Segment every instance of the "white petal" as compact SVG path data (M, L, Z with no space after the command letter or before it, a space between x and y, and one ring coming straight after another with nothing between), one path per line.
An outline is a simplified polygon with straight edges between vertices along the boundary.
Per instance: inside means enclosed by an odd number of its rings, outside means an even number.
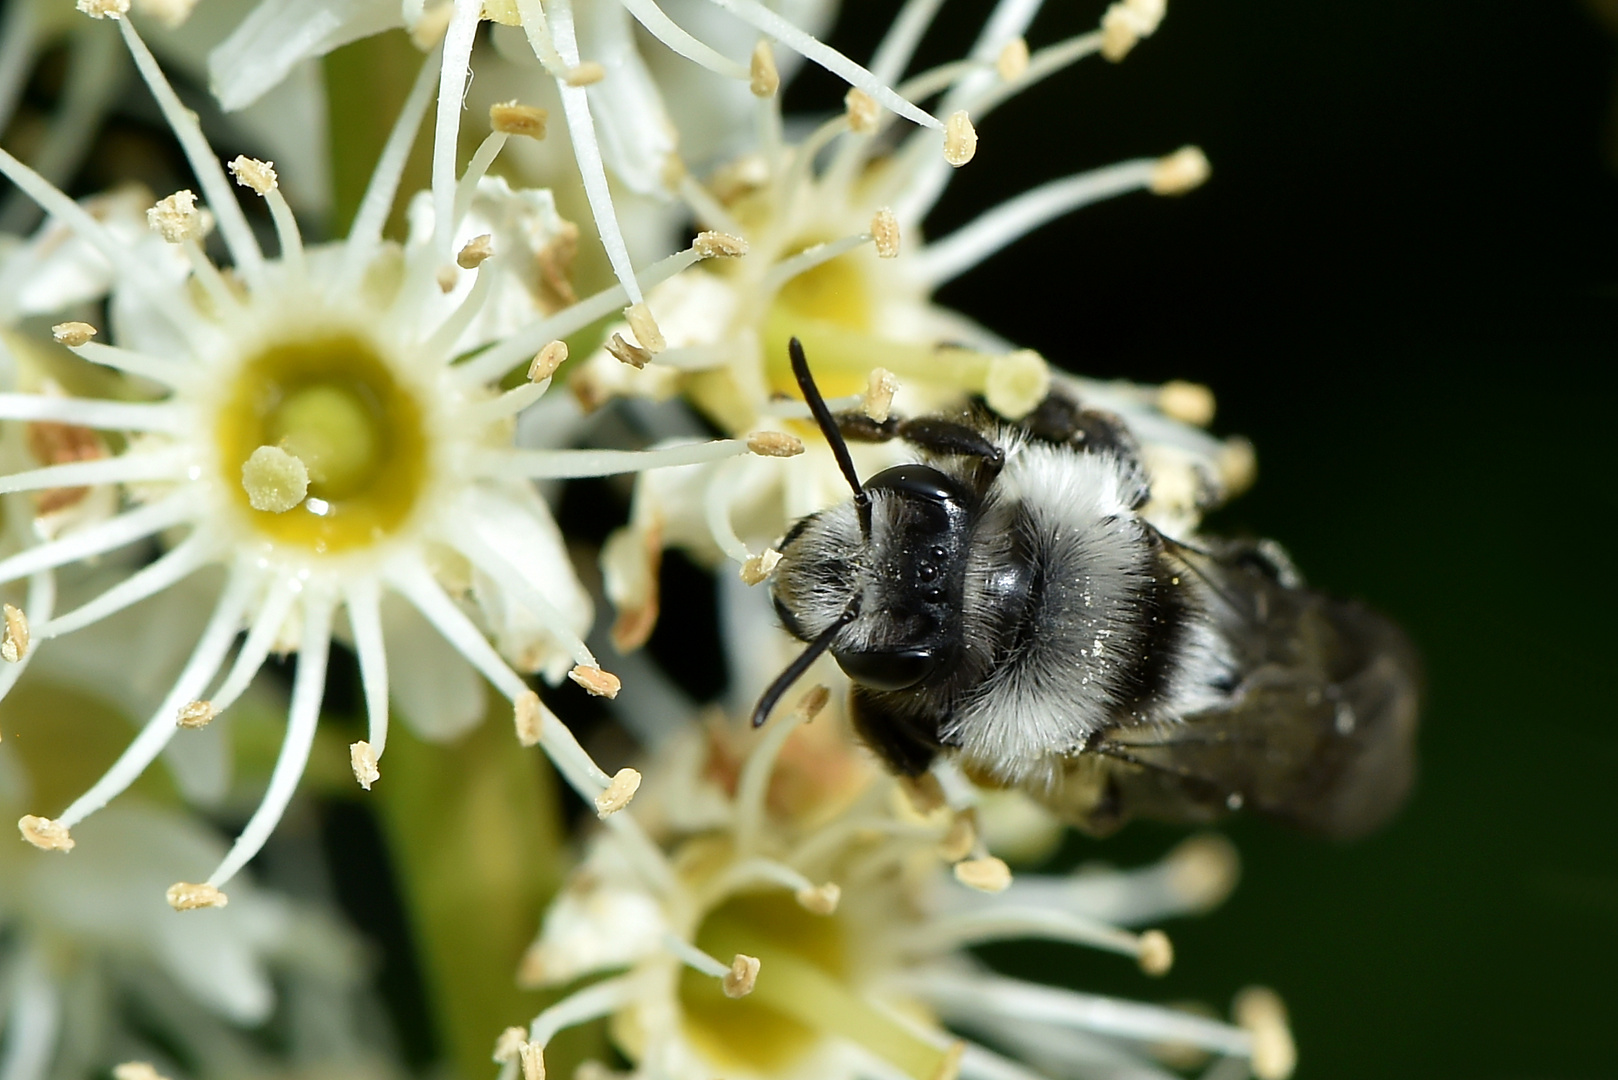
M211 90L227 112L246 107L281 82L300 61L323 56L340 45L402 25L398 0L263 0L209 56Z

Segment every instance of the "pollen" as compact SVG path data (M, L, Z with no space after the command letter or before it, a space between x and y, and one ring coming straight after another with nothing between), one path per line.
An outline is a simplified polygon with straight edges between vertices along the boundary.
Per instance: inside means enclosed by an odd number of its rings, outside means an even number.
M666 341L647 304L643 301L625 308L623 314L639 344L651 354L659 353L666 348Z
M1009 420L1019 420L1033 411L1048 396L1051 378L1048 364L1039 353L1025 348L991 361L984 389L985 400L992 410Z
M1255 481L1257 468L1255 449L1250 441L1238 436L1226 440L1219 451L1218 464L1228 495L1234 496L1248 490Z
M721 984L725 996L734 999L742 998L753 991L761 966L761 960L738 952L734 957L730 970L722 977Z
M851 88L845 95L844 99L846 115L851 130L860 134L873 134L877 131L881 112L878 104L870 95L857 88Z
M76 6L77 10L94 18L99 19L111 18L116 19L128 13L130 6L129 0L78 0Z
M616 773L607 787L594 798L594 804L598 817L605 818L627 807L638 790L642 780L641 774L635 769L625 767Z
M496 1041L492 1059L495 1063L503 1064L515 1060L525 1042L527 1033L525 1029L517 1026L509 1026L501 1032Z
M1029 67L1030 55L1026 39L1019 36L1006 43L1002 48L996 59L996 72L1004 82L1014 82L1025 75Z
M739 576L744 583L750 586L757 585L767 579L781 560L781 553L773 548L766 548L763 552L750 558L743 563Z
M509 135L523 136L535 139L543 139L547 134L548 112L543 108L521 104L515 100L491 105L489 112L490 127L496 132Z
M1297 1059L1296 1048L1289 1026L1285 1005L1275 992L1263 987L1251 987L1239 992L1233 1006L1233 1013L1238 1024L1250 1033L1253 1045L1251 1063L1254 1075L1260 1080L1288 1080L1295 1068Z
M0 644L0 658L11 663L17 663L26 656L29 647L30 637L29 623L24 612L7 602L3 607L4 637Z
M723 232L711 230L706 230L698 233L693 242L693 248L701 258L737 258L747 254L748 245L745 239Z
M178 882L166 889L166 898L170 906L177 911L186 911L204 908L222 908L228 905L228 897L222 890L210 884Z
M949 165L959 168L972 160L977 150L978 136L965 110L957 110L948 117L945 127L944 156Z
M47 818L31 815L26 815L19 819L18 826L23 838L41 850L70 851L75 845L67 826Z
M417 49L424 53L431 51L444 36L454 11L454 4L439 4L426 7L422 14L409 29L410 40Z
M1173 380L1162 385L1157 391L1156 402L1158 409L1170 418L1198 427L1206 427L1213 419L1216 405L1214 395L1205 385L1180 380Z
M1166 974L1173 965L1174 953L1171 941L1162 931L1154 929L1143 932L1139 937L1137 957L1140 968L1145 974L1156 977Z
M568 358L569 353L567 345L563 341L553 340L541 348L530 364L527 374L528 381L536 383L551 377Z
M977 891L989 893L1003 892L1012 882L1012 874L1006 863L997 857L986 855L981 857L960 862L954 866L954 877L963 884Z
M244 156L240 154L228 164L228 168L239 184L252 190L261 196L265 196L278 188L278 177L272 163Z
M798 701L794 708L794 712L801 718L800 722L804 724L810 723L824 710L830 699L830 689L822 684L817 684L804 694Z
M361 740L350 745L350 756L351 766L356 780L363 789L369 791L380 776L377 754L368 742Z
M971 854L978 844L978 833L975 815L970 810L956 814L944 837L939 844L939 853L946 861L957 863Z
M643 368L652 358L651 353L646 349L625 340L621 334L614 332L604 347L608 353L621 362L638 370Z
M760 98L772 97L779 90L780 77L770 42L766 39L761 39L755 46L750 58L749 69L749 86L751 93Z
M592 695L610 698L615 698L621 688L621 681L614 675L596 666L576 665L568 673L568 677Z
M455 263L462 268L469 270L475 269L494 254L491 234L481 234L468 241L457 254Z
M520 744L525 747L535 746L542 740L544 713L542 704L537 693L530 690L518 695L514 701L514 723L516 734Z
M897 378L892 372L884 368L879 367L871 369L863 404L863 410L866 416L877 423L884 423L890 416L892 403L899 386Z
M214 224L212 214L198 206L196 194L188 189L182 189L160 200L146 211L148 226L170 244L178 244L189 241L202 241L211 230Z
M149 1062L126 1062L114 1066L112 1070L113 1080L168 1080Z
M89 342L97 333L96 327L84 322L71 321L57 324L52 327L52 332L54 340L69 347L79 347Z
M524 1042L518 1050L518 1058L520 1063L523 1080L545 1080L546 1073L543 1055L543 1045L533 1042Z
M251 507L255 510L279 514L287 512L300 505L308 495L310 480L308 469L300 459L277 446L266 445L254 450L241 468L241 481Z
M1195 146L1188 146L1157 160L1153 168L1149 188L1154 194L1171 196L1185 194L1202 185L1210 177L1211 167L1202 149Z
M575 66L567 71L562 78L570 87L584 87L600 82L606 76L605 68L600 63L593 61L586 61Z
M896 258L899 254L901 233L897 219L893 211L886 206L876 211L871 222L870 231L878 256L884 259Z
M840 901L841 893L840 887L836 883L828 882L816 887L801 889L796 892L795 899L802 908L816 915L827 916L834 914Z
M218 711L209 700L194 700L181 707L177 713L176 725L181 728L196 730L204 728L217 716Z
M767 430L750 433L745 440L748 450L755 455L769 457L792 457L805 453L805 444L798 438L788 433Z

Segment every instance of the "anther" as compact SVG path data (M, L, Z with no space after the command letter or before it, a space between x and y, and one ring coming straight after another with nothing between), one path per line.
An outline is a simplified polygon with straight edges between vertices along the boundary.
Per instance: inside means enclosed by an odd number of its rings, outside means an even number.
M188 189L182 189L160 200L146 211L148 226L170 244L178 244L188 241L202 241L214 225L212 214L206 210L198 207L196 194Z
M228 168L239 184L252 190L261 196L266 196L278 186L277 174L272 163L239 155L228 164Z
M1172 196L1184 194L1202 185L1210 175L1211 167L1203 151L1197 146L1188 146L1157 160L1153 167L1149 184L1150 191L1155 194Z
M770 457L792 457L802 454L805 450L805 444L798 438L788 433L776 431L765 430L752 432L746 437L746 444L750 452L756 455Z
M824 710L830 699L830 691L824 684L817 684L804 694L798 701L794 707L794 711L800 719L799 723L806 724L811 722Z
M1165 13L1165 0L1122 0L1108 8L1102 19L1102 54L1105 59L1114 62L1122 61L1139 41L1155 32Z
M896 375L886 369L878 367L871 370L863 403L863 410L866 416L877 423L884 423L889 417L894 396L899 386Z
M1251 487L1256 478L1256 452L1251 442L1243 437L1235 436L1226 439L1218 454L1218 466L1228 495L1234 496L1243 492Z
M731 968L721 979L722 990L727 997L737 999L745 996L753 990L761 967L761 961L757 958L738 953L734 957Z
M1051 379L1049 366L1040 353L1025 349L991 360L984 388L985 401L993 411L1010 420L1019 420L1031 413L1048 396Z
M871 222L870 230L878 256L884 259L891 259L898 256L900 248L900 230L896 217L890 208L884 207L876 210Z
M515 1026L510 1026L503 1030L497 1038L492 1058L495 1063L503 1064L516 1059L522 1045L527 1041L525 1029Z
M412 44L420 51L424 53L431 51L445 35L454 10L453 3L442 3L426 7L415 23L409 27L409 34Z
M457 254L455 263L463 269L474 270L494 254L491 234L481 234L468 241Z
M538 694L531 689L518 695L514 701L514 724L517 737L521 745L525 747L535 746L541 741L543 728L543 708Z
M1215 398L1210 389L1200 384L1179 380L1172 380L1159 387L1156 396L1156 405L1161 412L1173 419L1198 427L1206 427L1213 419L1215 412Z
M633 798L641 783L643 777L636 769L625 767L616 773L607 787L595 796L593 801L598 818L605 818L625 808Z
M30 632L28 620L24 612L7 602L3 607L4 637L0 644L0 658L11 663L17 663L26 656L30 641Z
M197 730L205 727L218 715L218 711L209 700L194 700L184 705L179 709L176 719L176 725L181 728Z
M939 853L947 862L956 863L968 857L977 846L978 834L975 812L968 810L955 815L948 830L939 845Z
M97 333L96 328L85 322L71 321L53 325L52 334L55 341L69 347L77 347L88 343Z
M626 341L621 334L615 332L604 346L607 352L619 361L636 369L642 369L652 358L651 352L640 346Z
M111 18L117 19L128 13L130 6L129 0L78 0L76 6L77 10L94 18L99 19Z
M536 139L544 139L547 130L548 112L543 108L521 104L516 99L508 102L492 104L489 111L490 126L494 131L509 135L525 136Z
M766 39L761 39L755 46L751 55L749 67L749 88L754 95L761 98L773 96L779 88L780 78L770 42Z
M210 884L177 882L166 890L166 900L175 911L187 911L202 908L222 908L228 905L228 896L220 889Z
M981 857L960 862L954 866L954 877L963 884L980 892L995 893L1004 891L1012 881L1011 871L1004 861L990 854Z
M1139 936L1138 943L1137 960L1142 971L1149 976L1160 976L1166 974L1172 966L1174 958L1173 948L1169 938L1160 930L1153 929L1144 932Z
M563 341L553 340L540 349L531 363L527 375L529 381L537 383L551 377L568 358L568 347Z
M693 242L693 248L701 258L729 258L740 257L748 253L748 245L745 239L719 231L707 230L698 233Z
M350 747L351 768L359 785L368 792L380 776L377 755L369 743L362 740L353 743Z
M601 81L606 75L605 69L600 63L593 61L585 61L571 68L564 74L563 79L570 87L585 87Z
M149 1062L132 1062L119 1063L113 1067L112 1072L113 1080L168 1080L158 1072L153 1064Z
M913 810L920 816L926 817L947 805L947 801L941 785L936 776L929 772L916 777L899 777L899 786Z
M256 448L241 467L242 484L250 505L255 510L274 513L284 513L301 504L307 495L310 480L307 468L301 460L278 446L265 445Z
M872 96L857 88L849 88L844 98L847 120L852 131L861 134L874 134L877 130L880 117L880 107Z
M948 117L945 126L944 157L950 166L959 167L969 162L976 153L978 139L977 134L965 110L957 110Z
M834 914L840 900L840 888L836 883L828 882L816 887L800 889L795 894L796 902L806 910L817 915L828 916Z
M1262 987L1249 987L1238 994L1233 1005L1233 1013L1237 1023L1249 1032L1252 1038L1251 1068L1257 1080L1288 1080L1295 1068L1297 1059L1296 1048L1289 1026L1285 1005L1275 991Z
M1018 37L1008 42L1002 48L996 59L996 71L1002 80L1009 83L1020 79L1028 70L1030 58L1029 48L1024 38Z
M435 274L435 282L443 293L448 293L453 290L458 279L458 272L454 265L446 263L438 268Z
M744 583L750 586L759 584L768 578L781 559L781 553L772 548L767 548L762 552L746 560L741 567L739 576Z
M196 6L197 0L145 0L143 7L143 17L156 19L171 29L181 26L189 17Z
M585 665L575 665L568 673L568 677L592 695L610 698L615 698L621 688L621 681L614 675L595 666Z
M19 829L24 839L42 850L69 851L76 845L67 826L48 818L25 814L18 822Z
M666 349L666 341L647 304L643 301L625 308L623 314L638 342L648 353L655 354Z
M523 1080L545 1080L546 1073L543 1056L543 1047L540 1043L525 1042L519 1047L518 1054Z

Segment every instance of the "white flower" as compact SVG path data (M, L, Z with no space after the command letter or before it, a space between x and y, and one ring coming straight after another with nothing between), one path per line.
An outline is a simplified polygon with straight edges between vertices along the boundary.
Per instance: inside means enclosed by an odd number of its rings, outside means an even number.
M538 1076L544 1047L558 1030L602 1016L637 1077L704 1080L713 1076L1023 1080L1046 1076L1167 1076L1151 1059L1225 1058L1231 1075L1277 1080L1290 1074L1293 1050L1281 1005L1268 990L1243 993L1235 1026L1174 1010L1005 977L969 957L965 948L993 940L1030 939L1083 945L1131 957L1152 975L1168 971L1173 951L1161 931L1128 928L1215 906L1235 883L1235 851L1219 837L1192 838L1143 870L1013 875L996 853L1049 835L1019 794L978 797L958 775L905 784L881 772L854 745L839 710L821 686L756 734L718 721L686 725L648 769L648 794L636 810L659 843L651 849L604 831L552 905L519 975L531 985L578 987L521 1029L510 1029L495 1050L505 1079Z
M158 201L148 220L167 245L128 242L2 150L0 170L109 263L115 279L109 344L90 323L56 325L55 339L85 361L123 373L108 399L30 388L0 395L0 418L80 432L121 432L96 454L70 454L0 478L0 493L113 490L112 514L79 522L0 560L0 583L28 580L28 599L6 619L14 661L0 665L0 694L9 689L38 650L216 566L224 579L188 659L135 741L105 776L56 818L24 817L21 832L39 847L71 849L70 829L126 788L183 729L202 728L240 696L270 653L298 653L286 737L263 800L234 846L205 882L169 890L177 909L223 905L222 887L260 849L290 800L312 745L333 634L348 634L358 655L371 731L353 750L354 775L367 787L376 780L387 733L390 682L432 691L456 654L516 704L526 741L541 743L576 790L618 806L621 794L531 691L522 673L568 674L599 694L614 687L582 640L591 612L533 479L600 475L746 454L743 442L706 443L659 454L512 449L514 420L543 396L564 337L625 304L621 288L551 311L542 289L521 302L527 272L567 230L542 193L512 191L483 175L509 136L497 129L462 176L439 177L403 251L379 237L411 139L425 110L439 65L429 59L386 147L347 240L306 250L271 165L239 157L229 166L237 181L265 199L280 245L278 259L263 255L222 166L127 18L117 26L197 174L207 208L188 190ZM56 613L54 571L157 538L165 553L70 611ZM456 715L455 700L405 701L404 710L431 734L446 735L475 716ZM228 276L207 259L199 242L214 220L235 262ZM669 276L703 257L691 249L644 271L649 281ZM531 380L501 394L498 381L538 352Z

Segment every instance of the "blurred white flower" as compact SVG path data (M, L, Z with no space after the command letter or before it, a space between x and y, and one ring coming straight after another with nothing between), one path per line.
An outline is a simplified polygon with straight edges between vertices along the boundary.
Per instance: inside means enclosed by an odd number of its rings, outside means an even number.
M110 308L113 345L96 342L97 327L73 320L53 328L58 344L124 378L99 377L104 396L74 396L47 382L0 395L0 417L27 425L38 466L0 476L0 493L35 492L34 542L0 561L0 584L28 579L28 600L5 614L9 662L0 666L1 694L50 640L91 626L214 566L225 576L189 657L137 738L107 774L56 818L24 817L22 834L41 848L72 849L70 829L126 788L182 729L202 728L243 693L271 653L298 653L286 737L263 800L230 852L204 883L172 886L169 900L178 909L224 905L222 887L261 848L290 800L311 748L333 634L347 634L358 655L371 732L352 748L355 777L369 788L386 742L390 684L416 690L403 709L428 736L448 737L482 716L481 693L452 694L468 664L519 707L526 740L541 743L569 782L588 799L613 785L529 689L522 673L573 677L596 694L615 690L582 639L592 612L533 479L611 474L746 454L739 440L691 446L660 454L513 449L516 418L539 401L566 349L558 340L624 305L621 288L554 310L540 285L551 245L572 236L544 192L516 191L484 175L510 134L526 130L521 108L499 123L462 176L441 177L412 214L413 238L402 250L379 235L439 66L430 58L393 130L347 240L307 250L270 164L239 157L229 166L237 181L266 200L281 255L264 256L221 164L127 18L116 24L197 175L207 205L183 190L147 210L161 243L121 236L3 150L0 170L110 265L115 283ZM64 614L55 612L54 571L157 538L165 553ZM112 492L103 513L43 527L39 504L73 503L87 492ZM235 264L226 274L206 257L200 241L215 222ZM693 248L644 271L658 281L704 257ZM498 381L531 357L530 379L502 394ZM118 16L122 0L92 6Z

